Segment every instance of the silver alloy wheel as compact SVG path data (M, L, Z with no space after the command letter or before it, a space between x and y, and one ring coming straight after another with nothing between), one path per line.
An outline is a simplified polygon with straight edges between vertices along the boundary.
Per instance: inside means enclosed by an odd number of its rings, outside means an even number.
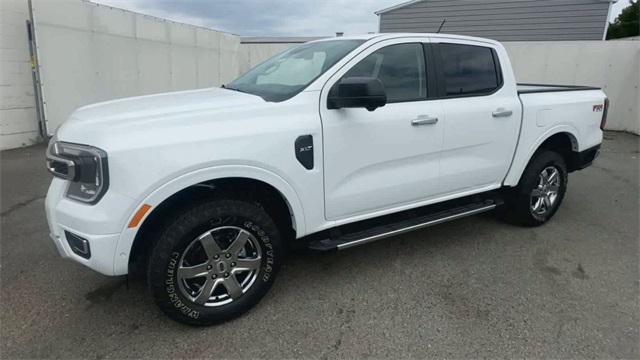
M200 305L207 306L221 306L232 302L248 291L255 282L259 274L262 256L261 249L257 240L251 233L239 227L231 226L222 226L207 231L192 241L182 254L178 266L177 274L179 289L186 298Z
M556 202L557 201L561 182L561 174L558 168L554 166L548 166L539 174L537 186L532 191L530 197L530 210L533 215L538 216L542 216L552 209Z

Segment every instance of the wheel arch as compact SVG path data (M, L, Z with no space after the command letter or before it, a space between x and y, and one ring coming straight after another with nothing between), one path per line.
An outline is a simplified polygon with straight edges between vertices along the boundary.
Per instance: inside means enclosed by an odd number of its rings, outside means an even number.
M125 227L118 242L114 263L114 274L127 274L132 261L141 254L140 250L150 245L147 235L153 235L153 231L163 218L179 213L180 209L187 204L209 197L232 193L237 197L254 200L277 214L277 221L288 221L292 232L288 235L294 238L299 234L305 234L305 219L301 203L294 188L284 179L271 171L251 166L225 166L209 169L202 169L179 177L164 184L150 194L136 207L135 212L146 204L151 206L150 210L144 216L135 228ZM135 215L131 213L129 220Z
M536 154L541 150L545 149L558 151L564 158L570 171L573 171L573 164L577 155L580 150L580 145L577 134L577 130L569 126L561 126L552 129L546 132L537 139L532 145L528 147L526 152L523 150L516 150L522 154L516 154L514 161L514 165L507 175L503 184L506 186L516 186L519 182L523 172Z

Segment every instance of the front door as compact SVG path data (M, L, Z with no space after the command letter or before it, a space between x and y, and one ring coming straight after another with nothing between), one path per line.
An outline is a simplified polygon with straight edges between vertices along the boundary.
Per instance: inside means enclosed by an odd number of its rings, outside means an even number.
M361 53L329 80L323 89L320 103L324 143L325 216L330 220L339 220L363 215L368 216L382 214L390 210L396 210L436 195L439 185L439 159L443 136L443 112L441 102L437 100L429 100L427 92L429 77L426 70L427 64L422 38L414 42L391 40L376 44ZM328 89L344 77L362 77L377 77L384 84L388 103L374 111L358 108L328 110L326 101Z

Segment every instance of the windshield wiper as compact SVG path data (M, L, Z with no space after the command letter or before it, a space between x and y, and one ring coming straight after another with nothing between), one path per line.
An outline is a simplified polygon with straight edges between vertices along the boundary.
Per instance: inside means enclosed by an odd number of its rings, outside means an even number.
M244 93L246 93L246 91L243 91L239 89L230 87L223 84L222 86L221 84L221 88L225 89L239 92Z
M226 85L221 85L221 88L228 90L234 91L259 97L266 101L268 101L265 97L259 94L248 91L237 89L239 88L233 88Z

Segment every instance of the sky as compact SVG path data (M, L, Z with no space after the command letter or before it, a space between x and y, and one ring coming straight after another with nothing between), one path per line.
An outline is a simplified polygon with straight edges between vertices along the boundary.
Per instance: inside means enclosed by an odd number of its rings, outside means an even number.
M359 34L378 31L378 19L374 12L401 3L407 0L231 0L91 0L94 2L189 24L211 28L243 36L329 36L339 32L347 34ZM630 0L621 0L612 7L610 21L613 21L623 8L629 4Z

